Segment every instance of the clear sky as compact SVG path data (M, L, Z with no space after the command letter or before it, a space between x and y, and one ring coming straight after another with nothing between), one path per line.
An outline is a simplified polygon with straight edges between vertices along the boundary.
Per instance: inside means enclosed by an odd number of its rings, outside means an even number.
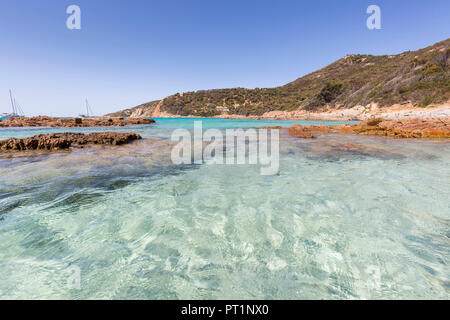
M158 99L179 92L203 89L238 87L272 87L284 84L320 68L350 53L377 54L393 54L421 48L450 37L450 0L347 0L343 1L327 0L302 1L298 0L126 0L0 0L0 112L10 112L8 88L12 89L19 103L27 115L75 116L84 111L83 102L87 96L95 113L99 115ZM67 8L71 3L81 7L81 30L70 30L66 28ZM366 9L373 3L381 8L381 30L368 30Z

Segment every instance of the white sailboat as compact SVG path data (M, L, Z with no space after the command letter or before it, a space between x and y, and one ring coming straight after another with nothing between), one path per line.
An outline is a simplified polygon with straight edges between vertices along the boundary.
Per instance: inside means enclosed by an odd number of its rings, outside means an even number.
M88 100L88 99L85 100L86 106L86 114L80 114L79 116L83 118L86 118L93 117L93 113L89 103Z
M24 116L24 113L22 109L13 96L11 88L9 91L11 103L12 111L12 113L3 113L0 115L2 119L5 119L11 117L17 117Z

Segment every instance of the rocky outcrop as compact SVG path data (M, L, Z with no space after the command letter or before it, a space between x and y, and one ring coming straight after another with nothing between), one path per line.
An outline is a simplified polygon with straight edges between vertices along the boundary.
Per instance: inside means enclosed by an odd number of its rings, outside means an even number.
M155 122L153 119L143 118L115 118L109 117L87 118L60 118L44 116L38 116L36 117L12 117L5 120L0 120L0 127L100 127L119 126L138 125L151 124Z
M450 118L440 118L418 119L386 120L379 118L367 120L353 127L354 132L361 135L379 135L403 138L450 138Z
M288 129L280 126L264 126L266 127L262 127L262 129L269 130L273 130Z
M14 151L39 150L62 150L70 148L72 143L70 139L63 137L59 136L47 135L38 135L28 138L21 139L11 138L6 140L0 141L0 150L3 151L13 150Z
M377 135L401 138L450 138L450 118L429 118L413 119L387 120L380 118L372 118L355 125L340 125L328 127L322 125L314 126L302 126L297 124L289 128L289 135L296 137L307 138L313 133L341 133L365 135Z
M90 145L94 144L99 145L120 145L127 144L133 141L142 139L141 135L134 133L129 133L107 132L97 132L95 133L84 134L82 133L69 133L55 134L56 136L60 135L64 138L66 138L73 141L73 145L80 146Z
M293 137L302 138L315 138L315 136L313 135L305 129L305 127L298 124L295 124L289 128L289 135Z
M326 126L322 124L318 124L320 125L308 125L303 127L306 132L315 133L330 133L331 130L330 127Z
M44 134L22 139L11 138L6 140L0 141L0 151L6 151L10 150L15 151L40 150L56 151L57 150L66 150L73 146L82 147L89 145L121 145L129 143L135 140L142 139L140 135L133 133L101 132L85 134L81 133L66 133Z

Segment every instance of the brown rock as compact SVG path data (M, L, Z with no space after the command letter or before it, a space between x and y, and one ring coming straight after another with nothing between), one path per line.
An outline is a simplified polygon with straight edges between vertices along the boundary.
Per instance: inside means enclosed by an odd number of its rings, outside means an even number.
M131 142L132 141L141 139L140 135L133 133L127 133L105 132L101 132L97 133L92 133L78 137L74 137L74 144L82 146L82 145L95 144L123 145Z
M16 151L35 150L64 150L69 148L72 146L78 146L82 147L86 145L96 144L97 145L101 144L118 145L126 144L132 142L132 141L141 139L140 135L133 133L102 132L92 133L87 134L79 133L67 133L45 134L38 135L28 138L21 139L11 138L6 140L0 141L0 151L14 150Z
M286 129L288 128L284 128L280 126L265 126L267 127L262 127L262 129L271 130L282 129Z
M322 124L318 124L320 125L311 125L303 126L304 130L308 132L315 133L328 133L330 132L330 128L329 127Z
M365 135L380 135L401 138L450 138L450 118L435 118L413 119L389 120L385 120L381 118L373 118L354 125L339 125L331 127L327 127L323 125L313 126L301 126L297 124L288 129L291 136L308 137L308 133L341 133Z
M343 145L344 147L355 148L362 148L365 146L357 144L350 143L352 142L348 142Z
M370 118L372 119L368 119L366 122L368 126L376 126L380 123L384 121L383 120L382 118Z
M152 119L144 118L109 118L105 117L91 118L59 118L43 116L39 116L37 117L12 117L0 122L0 127L88 127L111 126L118 126L135 125L150 124L156 122Z
M340 125L334 126L330 128L330 132L336 132L349 134L353 134L355 133L353 125L349 125L343 124L345 125Z
M353 129L355 133L363 135L381 135L402 138L450 138L450 118L426 118L424 119L408 119L394 120L370 119L353 126Z
M315 136L311 134L312 133L306 131L304 127L298 124L295 124L289 128L289 135L293 137L302 138L315 138Z
M11 138L6 140L0 141L0 150L14 150L18 151L33 150L59 150L66 149L70 147L73 142L68 138L56 135L43 135L38 135L28 138L21 139Z

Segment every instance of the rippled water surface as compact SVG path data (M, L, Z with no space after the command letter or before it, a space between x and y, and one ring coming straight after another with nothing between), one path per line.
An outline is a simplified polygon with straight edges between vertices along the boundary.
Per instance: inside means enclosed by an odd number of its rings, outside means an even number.
M0 298L127 299L345 299L387 298L450 299L450 141L395 140L378 137L324 134L313 140L297 139L282 135L280 145L280 173L273 176L262 176L257 165L173 165L170 160L171 147L170 134L174 128L192 128L193 119L158 119L156 125L106 129L141 133L146 139L130 145L118 147L94 147L66 152L0 158ZM294 122L203 119L203 128L251 127L273 125L289 126ZM39 133L67 131L99 131L105 128L89 129L0 129L0 139L29 136ZM80 289L67 285L74 266L81 271Z

